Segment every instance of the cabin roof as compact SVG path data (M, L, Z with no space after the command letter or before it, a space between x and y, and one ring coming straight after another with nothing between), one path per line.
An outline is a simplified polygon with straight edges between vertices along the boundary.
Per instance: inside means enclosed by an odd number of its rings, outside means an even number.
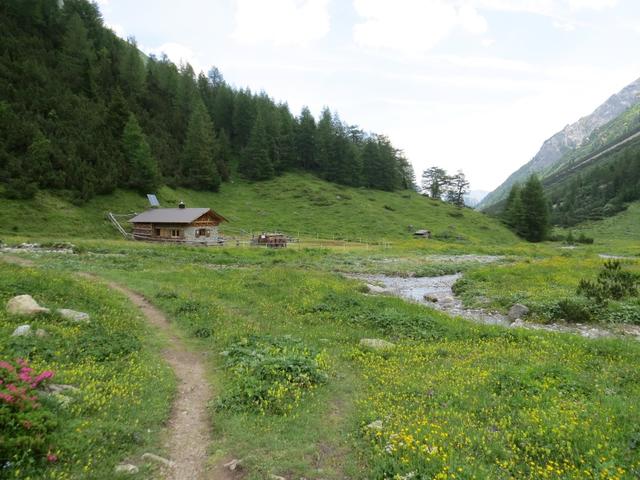
M130 223L164 223L187 224L191 223L210 211L219 221L227 220L222 216L212 211L208 208L159 208L149 210L142 213L129 220Z

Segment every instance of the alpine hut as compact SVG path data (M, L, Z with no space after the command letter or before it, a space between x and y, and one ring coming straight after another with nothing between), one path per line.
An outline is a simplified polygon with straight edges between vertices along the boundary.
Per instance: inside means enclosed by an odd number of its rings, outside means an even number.
M199 245L213 245L222 244L223 240L218 231L218 225L224 221L228 221L225 217L208 208L186 208L182 201L178 208L159 208L151 209L135 216L129 222L133 224L133 238L137 240L156 241L180 243Z

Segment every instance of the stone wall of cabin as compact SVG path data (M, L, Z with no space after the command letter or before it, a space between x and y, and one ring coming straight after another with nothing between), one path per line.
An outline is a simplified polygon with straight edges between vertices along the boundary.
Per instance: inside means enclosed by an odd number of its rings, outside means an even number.
M219 232L217 226L199 227L194 227L190 226L185 228L184 229L184 242L190 243L207 245L218 244L220 237ZM205 229L209 231L209 237L205 236L196 236L197 230L202 230L200 229Z

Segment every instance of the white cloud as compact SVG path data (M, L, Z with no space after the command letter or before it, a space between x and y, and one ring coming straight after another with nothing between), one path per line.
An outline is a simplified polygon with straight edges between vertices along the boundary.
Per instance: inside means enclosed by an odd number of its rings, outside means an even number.
M119 24L112 24L108 22L105 22L105 26L110 29L119 37L123 39L127 38L126 32L123 26Z
M403 50L410 53L427 52L447 37L457 28L470 33L479 34L486 32L488 27L486 21L470 3L463 4L442 0L398 0L391 2L384 0L353 0L356 13L365 20L355 25L353 32L355 42L361 46Z
M263 42L273 43L278 46L291 45L305 45L318 40L326 36L330 29L330 20L328 8L328 0L236 0L235 27L232 37L242 43L255 44Z
M618 4L618 0L568 0L569 6L572 10L580 10L587 9L598 10L602 10L606 8L613 8Z
M158 57L165 53L169 59L177 65L189 63L193 68L195 72L205 71L205 67L201 62L198 56L190 47L177 43L169 42L158 46L160 47L151 48L143 46L138 47L147 54L152 54Z

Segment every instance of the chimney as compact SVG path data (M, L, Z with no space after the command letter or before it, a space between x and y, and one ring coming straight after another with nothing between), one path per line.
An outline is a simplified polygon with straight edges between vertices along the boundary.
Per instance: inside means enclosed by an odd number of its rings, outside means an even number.
M178 206L178 208L182 209L186 208L185 203L182 201L181 200Z

